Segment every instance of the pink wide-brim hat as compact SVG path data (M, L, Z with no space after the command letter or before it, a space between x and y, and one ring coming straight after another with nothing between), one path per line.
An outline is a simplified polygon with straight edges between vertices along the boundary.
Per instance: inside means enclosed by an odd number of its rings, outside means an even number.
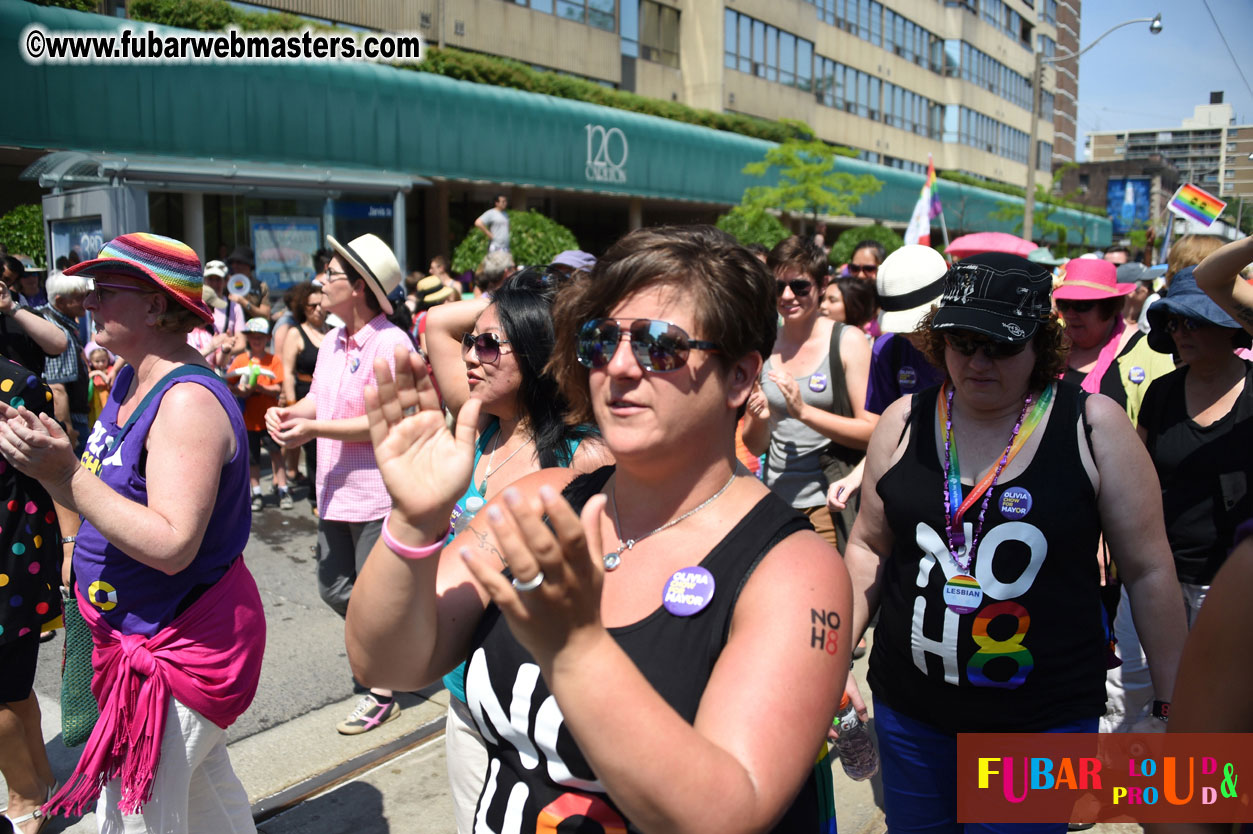
M1105 299L1126 296L1135 290L1135 284L1118 284L1117 279L1117 269L1113 263L1100 259L1085 259L1077 258L1066 262L1064 278L1054 289L1052 294L1053 300L1072 300L1076 301Z

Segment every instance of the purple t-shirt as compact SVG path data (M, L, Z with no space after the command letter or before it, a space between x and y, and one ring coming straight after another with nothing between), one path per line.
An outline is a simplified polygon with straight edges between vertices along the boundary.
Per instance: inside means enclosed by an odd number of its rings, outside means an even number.
M78 534L74 555L76 584L83 597L99 608L106 622L123 633L152 636L174 619L181 603L196 586L213 584L224 575L231 562L242 553L250 532L248 449L242 416L236 399L223 380L211 375L189 375L165 382L115 448L120 429L116 420L121 398L128 392L135 374L129 365L121 371L88 440L81 463L122 496L147 506L147 480L141 465L146 439L165 393L175 384L187 382L202 385L212 392L228 415L235 438L236 453L222 468L213 509L201 546L189 567L171 576L134 560L111 543L85 518Z
M891 403L903 396L913 394L939 384L945 379L943 373L934 367L918 349L902 334L888 333L878 338L873 345L868 381L865 408L871 413L882 414Z

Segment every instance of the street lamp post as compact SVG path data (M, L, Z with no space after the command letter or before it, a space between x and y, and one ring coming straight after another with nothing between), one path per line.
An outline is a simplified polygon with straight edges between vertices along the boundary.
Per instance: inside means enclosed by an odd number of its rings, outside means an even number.
M1077 52L1071 51L1064 55L1045 57L1035 43L1032 82L1032 105L1030 121L1030 138L1028 152L1028 167L1024 206L1022 237L1028 240L1033 239L1033 231L1035 200L1035 176L1038 165L1038 142L1039 114L1044 65L1079 57L1098 43L1105 37L1119 28L1140 23L1150 23L1149 30L1151 34L1159 34L1162 28L1160 13L1151 18L1139 18L1125 21L1114 26L1107 30L1085 47Z

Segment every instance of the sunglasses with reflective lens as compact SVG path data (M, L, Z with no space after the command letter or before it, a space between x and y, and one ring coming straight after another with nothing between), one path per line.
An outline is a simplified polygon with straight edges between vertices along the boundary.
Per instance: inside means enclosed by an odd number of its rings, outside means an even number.
M119 284L99 281L89 275L86 279L86 286L84 298L94 295L98 302L102 302L107 299L110 292L121 292L152 293L157 292L156 287Z
M945 334L944 338L948 346L963 356L972 357L977 352L981 350L986 358L996 360L1018 355L1025 349L1027 342L1014 343L977 338L956 334Z
M1181 329L1187 332L1195 332L1202 328L1205 324L1203 321L1187 317L1171 316L1164 323L1163 327L1166 333L1173 334Z
M791 289L794 296L798 298L808 296L814 286L813 282L803 279L795 279L788 281L776 280L777 294L782 295L785 289Z
M510 344L509 340L502 340L496 333L486 332L475 335L470 333L464 333L461 340L463 357L473 347L479 362L486 364L495 364L501 356L501 345Z
M1056 299L1055 303L1058 311L1062 313L1071 312L1082 314L1090 311L1095 307L1096 302L1091 300L1079 301L1075 301L1060 299Z
M714 342L691 339L683 329L674 324L660 320L640 319L619 321L612 319L597 319L588 322L581 328L577 345L578 362L589 368L603 368L609 364L624 334L629 336L632 353L643 369L650 372L671 372L685 366L690 350L720 351L721 347Z

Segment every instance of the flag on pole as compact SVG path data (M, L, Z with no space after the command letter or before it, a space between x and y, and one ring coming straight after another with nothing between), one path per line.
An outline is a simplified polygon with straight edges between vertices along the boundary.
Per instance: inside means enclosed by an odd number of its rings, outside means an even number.
M936 175L933 161L929 154L928 163L928 173L904 236L905 244L913 244L930 245L930 220L942 214L942 207L935 189Z

